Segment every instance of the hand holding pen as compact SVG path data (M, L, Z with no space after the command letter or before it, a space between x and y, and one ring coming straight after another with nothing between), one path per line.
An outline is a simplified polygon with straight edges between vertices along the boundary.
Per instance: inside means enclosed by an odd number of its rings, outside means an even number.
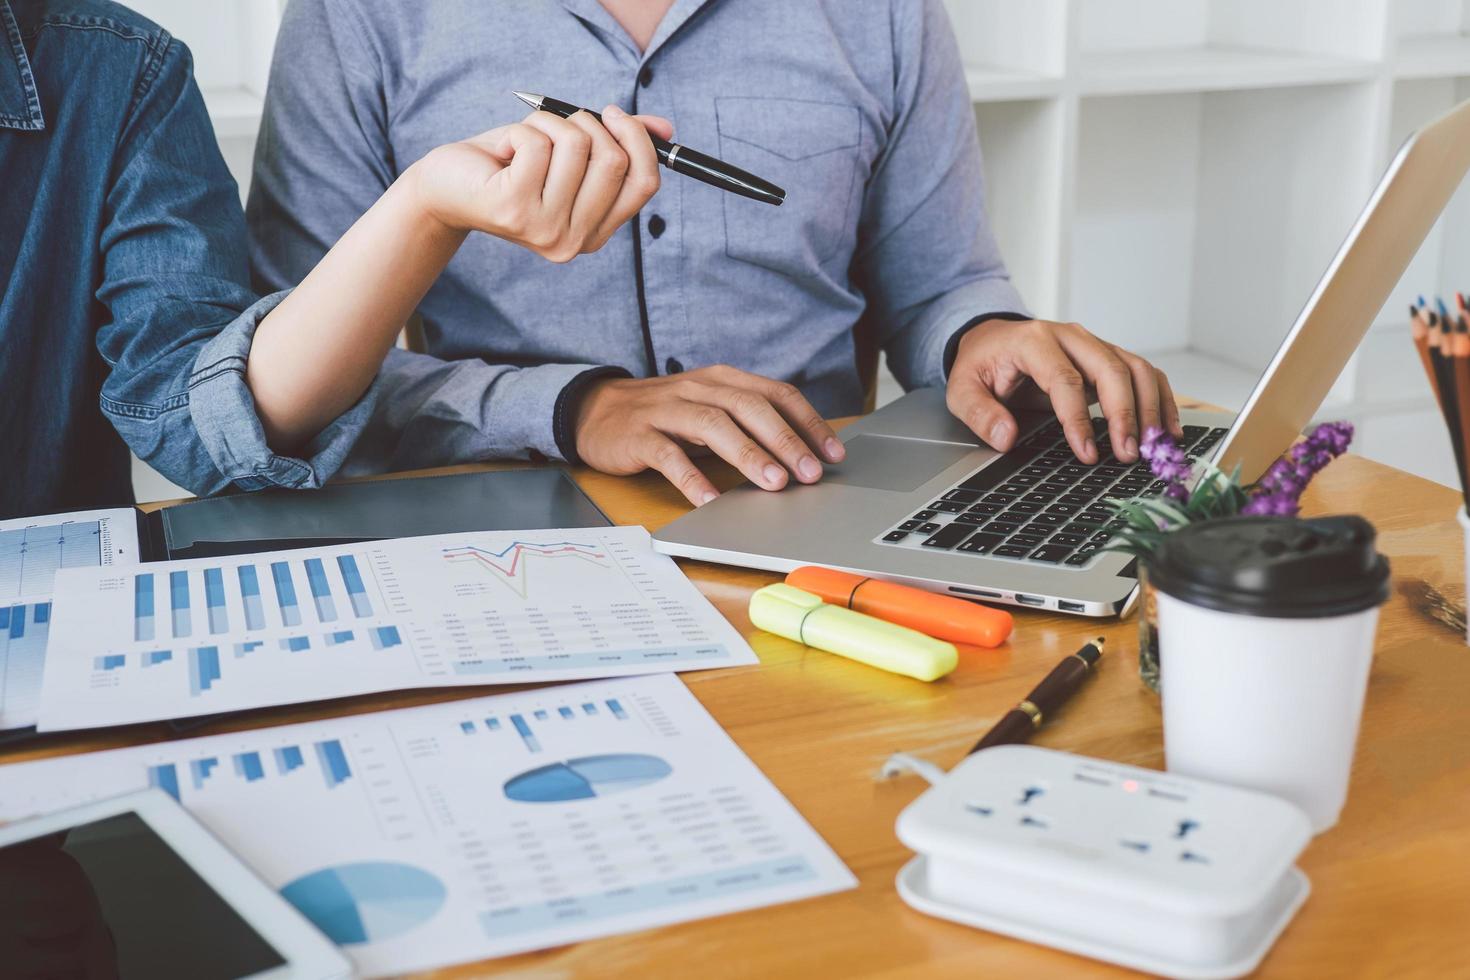
M447 228L457 232L480 231L511 241L558 263L598 249L659 190L660 174L654 140L673 135L671 122L657 116L632 116L612 105L599 116L583 112L566 119L537 111L522 121L434 149L411 168L421 205Z

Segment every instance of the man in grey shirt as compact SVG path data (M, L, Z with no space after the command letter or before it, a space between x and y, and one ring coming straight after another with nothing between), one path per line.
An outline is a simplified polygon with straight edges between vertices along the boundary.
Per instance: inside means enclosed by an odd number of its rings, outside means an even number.
M1013 445L1018 426L1005 404L1031 396L1050 400L1079 459L1098 459L1086 405L1098 393L1118 457L1136 459L1139 425L1179 426L1166 379L1148 363L1071 325L1031 320L1009 280L985 216L979 147L957 46L939 0L536 0L491 4L459 0L293 0L280 29L248 210L257 286L277 290L301 278L407 166L446 140L512 121L521 111L512 89L535 91L584 106L616 105L673 119L676 139L786 187L787 202L775 209L666 172L658 194L600 251L560 265L488 235L467 241L420 305L427 353L391 351L378 381L377 418L355 451L354 465L381 470L496 457L579 459L609 473L659 469L697 505L716 495L687 452L708 447L767 490L814 480L844 453L823 417L860 412L864 394L855 351L855 327L870 329L904 387L947 385L951 410L998 449Z

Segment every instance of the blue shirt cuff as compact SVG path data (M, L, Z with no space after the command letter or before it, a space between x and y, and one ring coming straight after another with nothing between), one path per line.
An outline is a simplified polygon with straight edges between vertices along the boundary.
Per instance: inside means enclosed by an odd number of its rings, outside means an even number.
M378 387L377 379L357 403L317 434L304 448L301 457L282 456L270 450L244 373L255 331L262 320L289 294L289 290L265 296L243 312L200 351L188 382L190 414L202 444L223 476L243 491L275 487L317 489L336 473L371 417Z

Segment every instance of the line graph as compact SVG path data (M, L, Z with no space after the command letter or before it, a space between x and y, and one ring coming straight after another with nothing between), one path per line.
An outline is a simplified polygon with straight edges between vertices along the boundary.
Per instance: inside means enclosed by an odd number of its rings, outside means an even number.
M575 559L603 569L614 569L620 567L600 545L567 541L545 542L531 542L515 540L498 552L471 545L455 548L442 548L442 555L448 563L456 565L469 565L486 573L491 580L502 584L522 600L528 600L531 589L529 571L531 558L554 560Z

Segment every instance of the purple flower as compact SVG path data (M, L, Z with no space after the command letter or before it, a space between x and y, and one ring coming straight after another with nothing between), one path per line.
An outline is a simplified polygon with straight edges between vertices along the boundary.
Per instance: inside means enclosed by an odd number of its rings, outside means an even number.
M1192 464L1170 435L1159 427L1150 427L1145 430L1140 449L1140 456L1149 463L1150 469L1156 479L1166 482L1164 496L1181 503L1188 499L1189 493L1185 484L1192 474Z
M1242 508L1242 514L1292 516L1298 513L1300 497L1313 477L1331 461L1347 451L1354 433L1352 424L1344 421L1319 424L1303 441L1297 443L1272 465L1256 486L1251 489L1249 502Z

